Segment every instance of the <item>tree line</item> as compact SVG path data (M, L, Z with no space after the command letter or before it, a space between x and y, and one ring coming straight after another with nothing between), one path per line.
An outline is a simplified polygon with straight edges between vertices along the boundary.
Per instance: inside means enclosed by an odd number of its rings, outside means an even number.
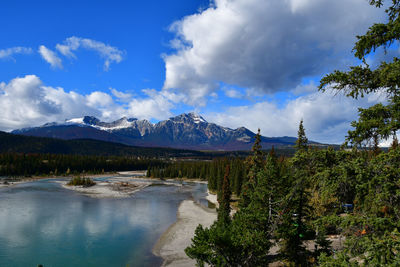
M87 173L91 173L95 174L107 172L139 170L146 170L150 166L157 165L162 166L166 164L166 163L160 160L152 159L143 159L134 157L103 156L48 154L36 154L14 153L2 153L0 156L0 176L16 176L49 175L63 175Z
M154 165L149 168L147 174L148 177L159 178L163 179L168 178L176 178L199 179L208 181L208 188L212 191L216 192L221 189L225 169L227 165L232 166L230 174L231 184L230 183L231 189L237 196L241 193L241 189L243 182L243 178L245 178L245 164L243 158L238 157L236 158L217 158L207 161L177 161L166 164L164 166L160 165Z

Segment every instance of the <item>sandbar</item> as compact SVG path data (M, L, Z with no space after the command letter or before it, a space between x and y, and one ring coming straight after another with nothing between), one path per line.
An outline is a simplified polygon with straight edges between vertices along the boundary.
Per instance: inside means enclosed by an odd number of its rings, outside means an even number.
M196 264L195 260L190 259L183 250L190 245L196 228L201 223L204 227L208 227L216 220L217 215L215 210L206 208L191 200L184 200L179 206L177 214L177 221L166 230L163 234L154 247L152 252L157 256L162 257L164 261L162 266L174 266L178 267L195 266Z
M103 181L96 181L96 185L88 187L80 186L73 186L67 185L68 181L57 181L66 189L75 191L87 196L95 198L123 198L128 197L135 193L152 184L152 182L138 181L134 179L123 177L113 177Z

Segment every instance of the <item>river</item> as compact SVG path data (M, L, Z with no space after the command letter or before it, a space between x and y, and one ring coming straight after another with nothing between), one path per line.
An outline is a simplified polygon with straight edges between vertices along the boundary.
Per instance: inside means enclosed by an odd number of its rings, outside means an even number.
M166 185L155 185L147 187L128 198L114 199L99 199L91 198L63 188L53 180L41 180L4 188L0 188L0 266L20 267L43 265L44 267L61 266L161 266L162 259L152 255L152 248L160 236L170 225L176 221L176 213L180 202L186 199L192 199L204 205L208 205L205 199L207 188L207 184L186 183L182 186Z

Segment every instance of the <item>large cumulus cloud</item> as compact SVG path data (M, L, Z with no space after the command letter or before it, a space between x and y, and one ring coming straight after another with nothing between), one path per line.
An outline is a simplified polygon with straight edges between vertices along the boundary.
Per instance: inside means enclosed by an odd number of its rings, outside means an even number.
M205 97L217 89L220 82L263 91L268 93L283 90L289 90L299 85L303 78L322 74L327 71L344 66L348 59L355 40L355 35L364 33L373 22L379 21L382 17L383 11L370 6L366 0L219 0L215 0L209 8L199 13L184 18L170 26L176 37L171 43L177 52L164 56L166 71L165 89L180 89L188 95L185 102L196 105L205 105Z
M7 131L19 128L31 126L37 126L49 122L61 122L67 119L89 115L97 116L101 119L108 121L120 118L123 116L136 117L140 119L165 119L172 115L170 110L174 107L175 103L171 98L178 99L178 96L154 90L144 90L145 96L141 98L135 98L127 94L111 88L109 93L105 92L95 91L88 94L83 94L73 91L66 91L61 87L46 86L37 75L27 75L23 77L18 77L13 79L7 83L3 82L0 83L0 105L1 109L0 116L0 130Z
M252 105L245 105L229 108L222 112L211 112L205 115L206 118L217 123L233 128L244 126L256 132L259 127L263 136L297 136L298 124L303 118L307 136L312 140L325 143L335 143L339 144L343 142L347 133L350 128L350 122L357 119L357 115L358 107L366 107L385 100L385 95L374 94L362 99L355 100L330 91L323 93L317 91L316 86L311 83L305 86L305 90L309 90L309 87L314 87L314 93L301 96L295 99L289 100L285 105L280 106L270 101L259 102Z

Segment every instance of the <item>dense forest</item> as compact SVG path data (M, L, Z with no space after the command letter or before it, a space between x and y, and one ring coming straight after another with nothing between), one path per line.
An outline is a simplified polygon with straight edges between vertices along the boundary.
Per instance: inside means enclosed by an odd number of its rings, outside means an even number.
M163 178L191 178L210 179L211 189L216 190L214 177L220 180L223 175L221 170L226 164L226 158L232 158L243 159L249 155L249 151L198 151L179 149L134 147L121 144L94 140L65 140L17 135L0 132L0 176L60 175L72 173L76 174L84 172L89 173L97 173L115 171L138 170L149 170L152 177ZM294 155L294 149L288 148L282 148L276 151L281 155ZM241 165L240 159L236 165Z
M53 154L76 155L118 156L126 156L131 157L133 156L151 158L189 157L198 158L208 158L210 154L198 151L181 149L163 148L151 148L130 146L118 143L109 142L87 139L64 140L51 138L28 136L19 135L2 132L0 130L0 153L18 153Z
M394 0L387 3L388 22L374 24L365 35L359 36L354 48L355 55L362 63L346 72L336 71L325 76L320 83L320 91L333 90L344 93L349 97L356 98L377 92L387 96L386 101L364 109L360 107L358 120L353 122L342 150L309 148L302 120L299 126L296 152L293 157L281 160L272 152L266 155L261 151L259 135L252 149L253 153L245 162L245 175L241 191L238 211L231 217L232 178L230 174L233 165L227 164L218 195L219 208L217 220L210 228L197 227L192 243L186 250L186 254L202 266L206 263L212 266L267 266L273 262L290 266L400 266L400 147L396 136L400 128L400 60L395 58L390 62L381 62L379 66L373 69L367 64L366 57L380 47L387 48L400 39L400 0ZM378 144L390 138L394 141L388 151L381 151ZM369 0L371 5L382 7L384 0ZM350 144L353 149L343 149Z
M261 151L257 140L253 148L253 155L246 160L244 165L246 176L242 183L239 205L239 209L233 217L229 216L230 210L231 194L234 182L231 171L235 166L233 161L226 161L223 177L220 181L218 200L220 204L218 211L218 220L209 228L198 227L192 245L185 250L189 256L197 260L200 265L207 263L213 266L267 266L268 263L280 261L288 265L309 266L319 264L323 266L350 266L354 265L381 266L387 264L400 264L400 235L398 231L400 215L400 148L395 141L388 152L360 150L338 151L331 149L317 149L309 147L301 123L299 133L298 151L293 158L279 159L272 150L267 156ZM344 247L332 247L332 238L339 236L345 241ZM277 253L268 253L275 244L280 248ZM311 249L305 244L311 242Z
M153 165L162 166L166 164L166 163L160 160L152 159L142 159L135 157L119 157L115 156L111 157L98 156L70 155L46 154L33 154L11 153L0 154L0 176L30 176L34 175L38 176L49 175L65 175L86 173L97 174L107 172L141 170L145 170Z
M149 168L147 172L147 177L160 178L162 179L167 178L177 178L198 179L207 180L209 189L215 192L221 189L226 165L233 166L230 173L231 181L231 187L234 193L238 196L241 192L241 188L244 178L246 178L245 171L245 161L243 157L228 158L214 158L213 160L205 161L178 161L163 165L154 165Z

